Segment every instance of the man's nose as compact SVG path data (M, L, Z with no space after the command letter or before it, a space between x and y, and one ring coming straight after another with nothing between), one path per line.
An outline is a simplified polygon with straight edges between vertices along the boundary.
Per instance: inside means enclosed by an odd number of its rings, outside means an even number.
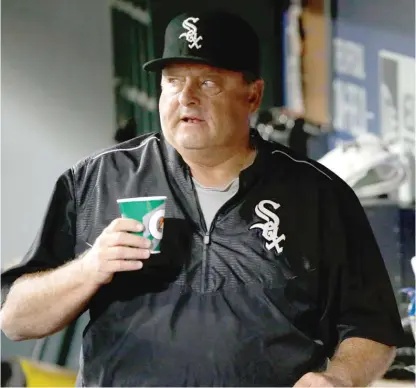
M184 106L188 106L190 105L197 104L198 105L200 101L198 96L198 92L196 89L195 85L189 82L186 82L179 96L179 103Z

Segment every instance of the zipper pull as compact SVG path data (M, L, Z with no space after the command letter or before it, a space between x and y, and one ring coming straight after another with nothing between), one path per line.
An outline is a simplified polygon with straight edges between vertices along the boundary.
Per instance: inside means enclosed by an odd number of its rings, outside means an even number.
M210 236L209 234L205 234L204 237L203 241L205 245L208 245L210 242Z

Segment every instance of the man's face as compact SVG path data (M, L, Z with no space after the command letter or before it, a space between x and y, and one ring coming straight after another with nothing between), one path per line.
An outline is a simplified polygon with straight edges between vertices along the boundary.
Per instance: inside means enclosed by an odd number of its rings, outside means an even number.
M249 85L244 79L241 73L214 68L206 65L194 64L174 64L163 69L161 83L162 91L159 103L160 118L163 132L168 141L176 148L180 150L200 150L233 145L241 138L247 137L248 122L250 114L256 111L261 101L263 90L263 80L258 80Z

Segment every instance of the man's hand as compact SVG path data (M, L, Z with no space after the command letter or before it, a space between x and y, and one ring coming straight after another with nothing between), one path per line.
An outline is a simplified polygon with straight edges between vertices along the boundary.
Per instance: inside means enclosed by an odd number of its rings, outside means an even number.
M341 378L330 374L325 372L319 373L315 373L311 372L306 374L298 380L294 386L295 388L306 387L352 387L352 383Z
M358 387L369 386L376 380L382 377L394 359L395 353L395 347L382 344L369 339L361 338L351 337L342 341L339 346L324 372L320 373L308 373L301 377L295 385L295 387Z
M96 240L91 249L81 258L84 272L94 282L99 285L105 284L110 282L116 272L127 271L133 271L141 269L143 266L142 260L150 258L150 249L151 243L148 239L128 232L139 232L143 230L143 225L134 220L125 218L118 218L113 221L101 234Z
M102 233L97 239L91 249L87 251L80 257L52 270L22 276L14 282L1 311L0 328L10 339L17 341L45 337L60 331L76 318L87 306L91 298L102 285L111 281L115 272L140 270L143 266L142 260L150 258L150 241L144 238L128 232L138 232L144 227L132 219L115 219ZM41 314L38 306L43 306Z

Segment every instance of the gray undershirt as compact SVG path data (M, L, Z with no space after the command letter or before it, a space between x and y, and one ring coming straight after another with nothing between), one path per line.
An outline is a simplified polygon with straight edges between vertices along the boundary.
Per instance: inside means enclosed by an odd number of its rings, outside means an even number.
M193 179L195 187L197 193L200 206L204 216L208 231L214 218L219 209L230 199L236 194L239 188L239 178L236 178L226 186L221 188L213 187L207 187L202 185Z

